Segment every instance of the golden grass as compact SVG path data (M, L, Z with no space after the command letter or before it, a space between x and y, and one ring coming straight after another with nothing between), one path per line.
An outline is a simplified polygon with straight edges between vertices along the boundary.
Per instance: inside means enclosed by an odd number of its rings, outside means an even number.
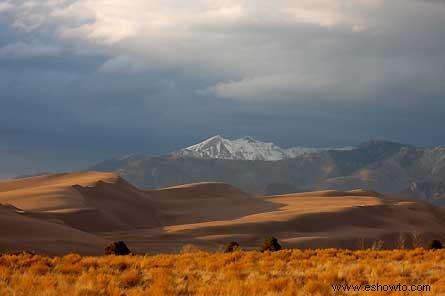
M270 253L249 252L219 253L194 252L174 255L106 257L83 257L73 254L62 257L47 257L27 254L13 255L4 255L0 257L0 296L52 296L58 295L92 296L107 295L113 296L172 295L339 295L445 295L445 250L429 251L423 249L409 250L377 251L367 250L355 251L328 249L330 250L286 250ZM331 284L352 284L431 284L431 292L364 292L334 293Z

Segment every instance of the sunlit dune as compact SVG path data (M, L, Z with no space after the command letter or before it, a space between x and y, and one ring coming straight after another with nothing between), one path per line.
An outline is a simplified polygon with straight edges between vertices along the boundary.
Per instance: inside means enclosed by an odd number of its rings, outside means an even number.
M0 203L8 203L24 210L36 211L57 210L72 208L78 209L86 207L84 197L71 186L77 185L86 187L93 186L99 181L112 183L118 178L114 173L91 172L79 172L77 173L70 173L32 177L28 178L3 181L0 182Z
M26 221L36 221L40 223L40 229L42 233L55 233L50 228L64 228L66 235L60 236L54 234L52 242L42 242L42 250L45 244L64 245L59 250L72 250L62 243L65 236L70 237L70 230L77 232L94 233L101 231L113 231L152 227L159 227L161 218L156 206L147 194L137 189L127 182L112 173L85 172L79 173L59 174L6 181L0 182L0 204L15 206L16 219L22 218ZM31 241L35 230L26 231L26 227L16 234L16 228L9 228L5 231L23 240ZM91 248L82 248L79 250L88 253L100 253L107 241L96 235L89 235L102 243L95 245ZM76 235L72 235L72 240L79 244L89 245L88 241L95 241ZM12 246L19 241L11 239Z
M379 198L377 193L356 190L348 192L327 191L281 195L282 196L265 197L261 200L277 205L275 209L254 214L247 215L234 219L171 226L164 228L167 233L175 235L186 235L198 237L207 240L221 242L225 240L231 240L245 241L247 245L253 247L264 237L270 235L279 237L289 245L294 247L343 246L354 248L359 238L364 237L371 241L376 240L380 237L392 236L392 241L399 232L411 232L415 230L429 232L443 233L444 220L440 215L443 211L421 203L403 202L396 200Z
M62 253L70 250L64 238L69 236L74 247L83 244L85 240L95 242L78 250L86 254L98 254L109 241L124 240L137 253L178 252L184 244L192 244L208 250L217 250L229 241L237 241L244 249L256 249L264 237L275 236L288 248L306 248L331 247L356 248L359 240L363 240L370 244L377 240L385 240L387 247L391 247L399 233L420 232L427 238L444 236L445 222L444 210L415 200L384 196L376 192L359 189L350 191L329 190L271 196L252 196L228 184L207 182L181 185L155 190L140 190L118 176L110 173L84 172L43 176L0 182L0 204L3 204L0 218L13 217L22 227L19 234L13 227L2 229L9 250L33 245L35 237L40 235L34 227L26 228L33 223L50 237L40 242L38 249Z
M155 200L160 203L164 213L171 214L165 221L169 221L162 230L141 233L137 231L131 231L108 237L115 239L122 237L131 242L135 242L134 246L138 249L148 245L154 249L161 248L167 251L179 250L182 243L192 243L211 249L228 241L234 240L239 242L246 248L256 248L265 236L277 236L290 247L339 247L356 248L361 238L369 243L381 239L387 240L387 247L391 247L399 233L423 232L430 236L440 236L444 234L443 227L445 221L442 210L423 203L410 200L402 201L398 198L384 197L376 192L359 189L345 192L332 190L261 197L224 198L224 191L219 183L205 183L206 190L196 190L203 184L190 184L163 190L150 191ZM187 187L187 191L180 190Z

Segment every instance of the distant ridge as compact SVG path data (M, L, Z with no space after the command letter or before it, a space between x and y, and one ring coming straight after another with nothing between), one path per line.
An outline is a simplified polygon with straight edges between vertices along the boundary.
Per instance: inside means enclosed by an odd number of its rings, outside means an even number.
M336 149L300 148L283 149L272 143L261 142L250 137L233 140L227 140L220 136L215 136L202 142L163 156L134 155L130 157L113 159L97 164L92 170L116 172L139 187L149 189L172 186L178 184L202 182L222 182L231 184L250 194L269 195L332 189L344 191L360 188L376 191L386 194L402 194L425 200L435 204L445 205L445 191L443 183L445 179L445 147L420 148L399 143L381 140L371 140L363 143L354 148Z
M210 159L250 160L276 161L289 158L294 158L306 153L312 153L327 150L349 150L353 148L316 148L294 147L286 149L280 147L271 142L263 142L255 139L249 136L233 140L226 139L219 135L216 135L199 143L182 149L173 153L174 156L180 156Z

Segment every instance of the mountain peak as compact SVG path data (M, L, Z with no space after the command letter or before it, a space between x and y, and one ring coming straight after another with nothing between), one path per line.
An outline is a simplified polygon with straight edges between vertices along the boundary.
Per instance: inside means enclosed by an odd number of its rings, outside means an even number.
M221 142L225 139L223 137L219 135L214 135L216 136L213 136L195 145L197 145L210 143L214 143ZM195 146L194 144L193 146L189 146L191 147Z
M173 153L173 155L178 156L212 159L248 160L254 160L275 161L290 158L294 158L305 153L316 152L327 149L307 148L294 148L284 149L271 142L263 142L248 136L237 139L231 140L224 138L220 135L216 135L194 145L182 149Z
M220 135L218 134L216 135L211 137L204 141L204 142L206 141L217 140L221 140L224 138Z
M248 136L245 136L240 139L243 140L250 142L260 142L252 137Z

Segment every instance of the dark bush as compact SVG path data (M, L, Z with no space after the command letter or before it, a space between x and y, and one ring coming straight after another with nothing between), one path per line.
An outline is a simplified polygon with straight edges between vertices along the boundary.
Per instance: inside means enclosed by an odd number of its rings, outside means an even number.
M429 241L429 242L427 246L428 249L433 250L438 249L442 249L443 247L440 241L438 240L433 240Z
M273 237L269 238L266 238L264 241L263 245L260 250L261 252L268 251L278 251L282 249L281 245L279 244L277 239Z
M118 242L114 242L105 248L105 255L119 255L117 256L124 255L128 255L132 254L131 252L123 241L116 241Z
M239 250L239 244L237 242L231 241L233 242L228 243L225 248L224 251L225 253L229 253L234 251Z

